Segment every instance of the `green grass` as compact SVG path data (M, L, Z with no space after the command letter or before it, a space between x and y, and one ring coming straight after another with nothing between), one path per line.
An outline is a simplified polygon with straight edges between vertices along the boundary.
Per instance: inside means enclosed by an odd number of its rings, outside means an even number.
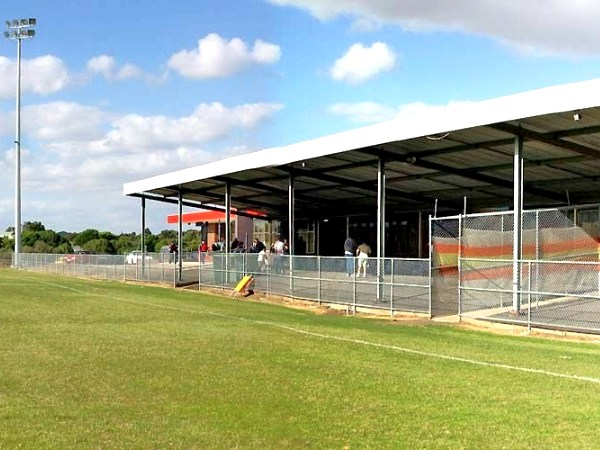
M489 334L440 325L410 325L357 317L322 315L261 303L162 288L56 277L5 269L0 271L0 448L205 449L401 448L436 449L600 448L600 435L595 431L600 418L600 349L597 344Z

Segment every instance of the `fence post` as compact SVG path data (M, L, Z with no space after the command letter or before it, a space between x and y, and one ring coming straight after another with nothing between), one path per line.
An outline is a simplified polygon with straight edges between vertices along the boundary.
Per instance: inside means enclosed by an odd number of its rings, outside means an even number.
M357 278L358 278L354 272L353 272L351 279L353 286L353 300L352 305L353 313L356 313L357 292Z
M527 294L528 302L528 330L530 333L531 329L531 261L528 261L528 296Z
M394 298L394 258L391 258L391 273L390 280L391 278L390 297L390 317L394 316L393 315L394 309L393 310Z
M321 306L321 260L321 256L317 256L317 285L317 298L319 306Z

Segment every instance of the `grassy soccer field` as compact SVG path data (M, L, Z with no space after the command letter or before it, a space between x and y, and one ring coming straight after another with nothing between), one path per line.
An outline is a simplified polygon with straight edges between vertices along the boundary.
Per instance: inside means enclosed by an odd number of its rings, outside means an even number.
M323 315L266 304L152 287L65 278L0 269L0 448L205 449L398 448L439 449L600 448L600 436L595 429L600 420L600 348L597 344L487 334L438 325L421 326L347 316Z

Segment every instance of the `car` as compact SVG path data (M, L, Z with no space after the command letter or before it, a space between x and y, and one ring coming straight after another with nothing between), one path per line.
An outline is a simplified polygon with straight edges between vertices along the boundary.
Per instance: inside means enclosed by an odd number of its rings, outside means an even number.
M144 253L139 250L135 250L127 254L125 259L127 264L136 264L140 263L144 260L146 261L150 261L152 260L152 256Z
M72 254L68 254L63 257L63 262L68 264L81 263L89 263L92 257L93 252L86 250L77 250Z

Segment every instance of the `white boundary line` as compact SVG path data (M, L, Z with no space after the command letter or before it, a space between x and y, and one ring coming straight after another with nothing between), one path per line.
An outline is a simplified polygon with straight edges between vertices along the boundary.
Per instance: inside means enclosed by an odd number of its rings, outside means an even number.
M600 384L600 378L589 377L555 372L539 369L483 361L455 356L446 355L407 348L398 346L367 341L363 340L331 335L304 330L288 326L280 323L256 320L237 316L211 312L207 312L164 305L141 301L132 301L127 299L89 292L58 284L52 283L43 283L53 286L77 292L88 295L92 295L137 305L143 305L158 308L196 314L206 315L279 328L294 333L336 341L352 343L362 345L432 358L474 365L541 375L578 381Z

